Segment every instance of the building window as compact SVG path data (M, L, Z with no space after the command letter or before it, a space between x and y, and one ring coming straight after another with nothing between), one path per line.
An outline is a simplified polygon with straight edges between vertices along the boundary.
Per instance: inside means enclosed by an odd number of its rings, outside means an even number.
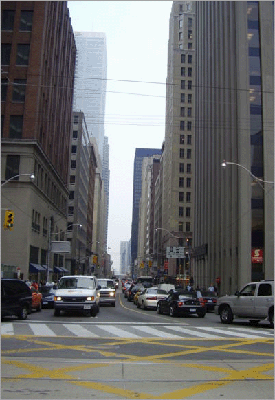
M191 117L192 115L192 108L188 108L188 117Z
M20 155L7 155L6 161L5 176L5 180L7 180L17 175L19 175L20 157ZM16 178L12 179L14 180L18 180L20 178L18 177Z
M180 135L180 144L184 144L184 135Z
M191 159L191 149L187 149L187 159Z
M192 103L192 94L188 94L188 103Z
M192 63L192 55L188 55L188 63Z
M181 93L181 102L184 103L185 101L185 93Z
M77 146L73 145L72 145L71 149L71 153L74 154L76 154L77 150Z
M191 50L192 48L192 42L188 42L188 49Z
M188 30L188 39L190 39L191 41L192 37L192 30Z
M184 173L184 165L185 164L181 163L179 165L179 171L180 173Z
M17 48L16 65L22 65L26 66L29 64L29 60L30 46L29 44L19 44L18 43Z
M180 158L184 158L184 149L181 148L180 151Z
M78 115L74 115L74 122L73 120L74 124L78 124Z
M74 169L76 168L76 160L71 160L71 168Z
M70 184L75 184L76 177L74 176L76 175L71 175L70 178Z
M185 87L185 80L181 80L181 89L183 89L184 91Z
M183 202L184 200L184 192L179 192L179 202Z
M19 115L11 115L10 118L10 126L9 137L11 138L20 139L22 138L23 124L23 116Z
M188 70L188 76L191 77L192 77L192 67L189 67Z
M187 164L187 173L191 173L191 164Z
M1 65L10 65L10 60L11 48L11 44L3 44L2 42L1 47Z
M187 130L190 130L188 131L192 130L192 121L188 121L187 124Z
M185 178L181 177L179 179L179 187L184 187L184 179Z
M188 90L192 90L192 81L188 81Z
M14 79L13 91L12 100L14 102L24 102L25 100L25 95L27 79Z
M186 217L190 217L191 215L191 208L190 207L186 207Z
M182 32L179 32L179 41L182 41Z
M185 109L186 108L182 107L181 108L180 116L183 117L185 116Z
M192 144L192 137L193 136L189 135L187 137L187 144L190 145Z
M186 232L190 232L191 226L190 227L190 222L186 222Z
M74 213L74 207L73 206L69 206L68 209L68 215L73 215Z
M184 209L181 205L179 208L179 217L183 217Z
M38 264L39 248L37 247L33 247L35 246L30 245L30 263Z
M181 76L185 76L185 67L181 67Z
M184 129L184 121L180 121L180 130L183 131Z
M8 79L4 78L6 79L1 79L1 102L5 102L6 100L8 85Z
M74 191L70 191L69 195L69 199L72 200L74 199Z
M190 188L191 186L191 178L187 178L186 181L186 187Z
M33 11L23 11L22 9L21 13L20 26L19 30L22 31L28 31L28 32L32 31L32 25L33 15Z
M74 130L73 133L73 138L76 139L77 139L78 135L78 131Z
M179 222L179 232L183 232L183 222Z
M191 202L191 192L187 192L186 195L186 202Z
M185 54L181 54L181 63L185 63Z
M192 28L192 18L188 18L188 28Z
M181 17L179 20L179 28L180 30L183 26L183 21Z
M4 31L13 31L14 24L14 20L15 12L14 10L3 10L2 13L2 19L1 30Z

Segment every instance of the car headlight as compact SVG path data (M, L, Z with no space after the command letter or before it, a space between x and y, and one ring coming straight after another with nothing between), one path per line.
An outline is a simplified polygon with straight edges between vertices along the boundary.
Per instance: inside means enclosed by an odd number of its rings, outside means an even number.
M86 300L87 301L93 301L94 300L94 296L89 296L91 297L87 297Z
M62 297L58 296L54 296L54 301L61 301L62 299Z
M109 292L109 296L113 297L115 294L115 292Z

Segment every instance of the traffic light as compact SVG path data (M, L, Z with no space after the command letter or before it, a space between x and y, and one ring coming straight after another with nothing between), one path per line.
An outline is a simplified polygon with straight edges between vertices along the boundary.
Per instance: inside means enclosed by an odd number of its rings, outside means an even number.
M14 212L10 210L6 210L5 213L5 217L4 228L6 229L13 230L14 218Z

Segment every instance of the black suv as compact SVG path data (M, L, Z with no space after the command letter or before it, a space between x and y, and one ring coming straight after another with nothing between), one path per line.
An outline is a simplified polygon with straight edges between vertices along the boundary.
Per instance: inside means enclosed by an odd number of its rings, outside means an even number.
M1 278L1 317L12 315L16 315L18 318L23 320L26 319L28 314L31 313L32 305L32 293L28 285L24 282L18 279L9 279Z

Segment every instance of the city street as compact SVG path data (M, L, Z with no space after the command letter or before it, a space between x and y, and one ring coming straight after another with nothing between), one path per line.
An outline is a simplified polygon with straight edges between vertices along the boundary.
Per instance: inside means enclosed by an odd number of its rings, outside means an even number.
M96 318L76 315L64 315L54 318L52 309L43 309L41 313L32 313L25 322L6 318L2 323L2 399L85 399L89 398L108 399L181 399L186 398L195 399L238 398L268 399L274 397L273 378L273 331L265 321L254 327L245 321L237 320L231 325L222 325L218 316L208 312L204 318L173 318L158 314L153 310L141 310L125 299L119 289L116 296L116 308L103 306Z

